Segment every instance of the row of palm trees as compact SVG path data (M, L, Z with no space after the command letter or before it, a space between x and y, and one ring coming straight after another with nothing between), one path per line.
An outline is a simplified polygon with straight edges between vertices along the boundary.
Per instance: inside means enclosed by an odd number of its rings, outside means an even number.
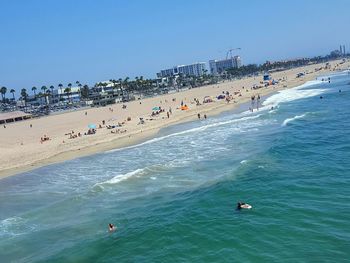
M7 88L3 86L2 88L1 86L0 92L2 97L2 101L5 102L6 100L6 98ZM10 91L11 94L12 92L13 100L15 100L15 95L14 97L15 91L16 90L12 89Z
M40 88L40 92L36 93L39 89L35 86L32 87L31 90L33 92L34 98L44 98L48 97L53 96L54 91L55 87L52 85L48 87L44 85ZM61 91L61 96L64 92L66 95L67 93L68 99L71 94L72 84L70 83L63 89L64 85L60 83L59 85L58 83L58 87ZM29 96L27 89L23 88L20 93L21 97L23 100L27 100ZM5 102L6 98L7 88L5 87L1 87L0 92L2 97L2 101ZM12 89L11 88L10 93L12 93L13 99L14 101L15 99L15 94L16 90ZM76 81L77 86L81 89L82 89L82 84L78 81ZM86 90L88 90L88 86L84 85L83 89L85 89L85 93L86 95Z

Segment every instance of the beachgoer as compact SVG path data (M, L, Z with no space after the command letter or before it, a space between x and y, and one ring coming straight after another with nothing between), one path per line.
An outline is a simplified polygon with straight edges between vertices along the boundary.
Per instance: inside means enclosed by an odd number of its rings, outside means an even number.
M30 124L30 128L32 128L32 124Z
M200 118L200 113L197 114L198 118L199 120Z
M167 118L169 118L170 114L169 116L169 112L167 112Z
M116 231L116 228L113 224L109 223L109 232L113 232Z
M2 126L5 128L6 128L6 125Z
M207 115L205 114L204 113L204 118L207 119Z
M246 209L251 209L252 207L252 206L246 203L240 202L238 202L237 205L237 210Z
M87 112L85 112L86 117L87 116Z

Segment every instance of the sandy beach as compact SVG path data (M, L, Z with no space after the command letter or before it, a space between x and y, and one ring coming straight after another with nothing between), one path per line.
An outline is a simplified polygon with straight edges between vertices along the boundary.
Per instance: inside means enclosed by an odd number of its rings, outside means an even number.
M0 178L12 175L46 165L96 153L135 144L153 136L162 128L181 122L198 119L197 114L203 118L204 114L209 118L214 115L234 108L243 103L250 101L251 96L261 95L262 99L268 95L277 91L298 86L323 74L337 70L345 70L350 66L349 62L339 65L340 60L329 63L331 68L325 68L325 63L296 68L270 74L274 80L282 80L278 84L258 89L251 89L255 85L260 85L263 76L251 77L164 95L125 103L125 110L120 103L99 108L92 108L23 121L7 125L0 128L0 157L2 161L0 165ZM228 103L224 100L217 100L216 97L226 91L233 95L233 99ZM89 123L97 126L96 133L91 135L84 135L88 130ZM166 111L151 117L153 107L160 107ZM214 99L212 103L203 103L203 97L210 96ZM115 125L119 123L124 125L111 129L106 129L107 125ZM298 72L306 72L306 76L299 78L295 77ZM182 101L190 109L186 110L180 110ZM139 124L140 118L144 118L145 124ZM200 105L196 105L194 98L199 99ZM171 108L172 113L167 118L167 112ZM50 139L40 142L44 136ZM315 68L324 67L319 71L315 72Z

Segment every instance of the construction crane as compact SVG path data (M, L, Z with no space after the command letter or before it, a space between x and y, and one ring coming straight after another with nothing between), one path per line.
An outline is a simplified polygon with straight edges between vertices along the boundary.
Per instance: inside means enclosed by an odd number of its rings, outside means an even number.
M231 59L233 56L233 51L236 50L241 50L241 48L231 48L233 49L229 49L227 52L226 57L227 60L229 58L229 54Z

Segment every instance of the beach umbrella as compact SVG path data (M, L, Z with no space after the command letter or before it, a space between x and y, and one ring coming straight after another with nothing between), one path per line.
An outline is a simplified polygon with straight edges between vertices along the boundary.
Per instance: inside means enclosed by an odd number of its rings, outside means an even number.
M151 109L154 111L158 111L159 109L159 107L155 107Z
M89 124L88 127L90 129L96 129L96 125L94 124Z

